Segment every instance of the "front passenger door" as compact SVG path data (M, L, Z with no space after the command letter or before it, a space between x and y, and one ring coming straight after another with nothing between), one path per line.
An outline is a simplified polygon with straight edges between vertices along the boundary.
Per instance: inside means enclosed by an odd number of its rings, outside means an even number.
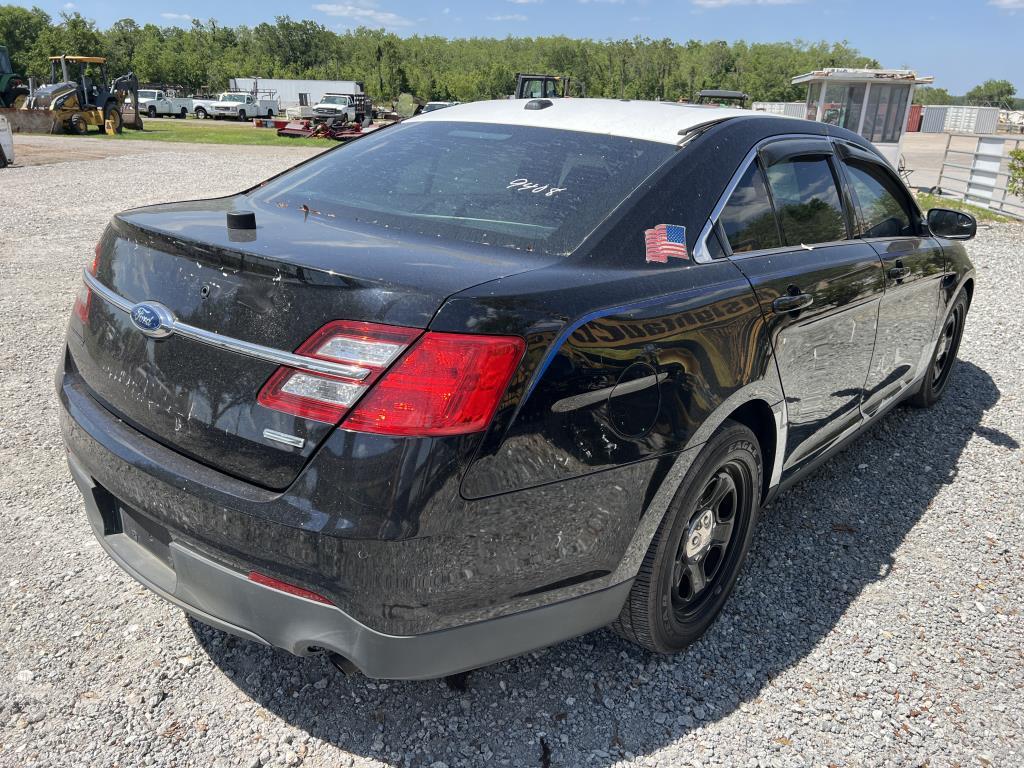
M874 346L879 301L883 291L881 264L876 252L865 242L850 240L848 213L842 201L830 142L820 136L781 140L765 145L719 217L720 236L728 242L733 259L752 283L770 332L787 405L789 427L783 478L827 449L861 422L860 405ZM753 244L759 249L744 251Z

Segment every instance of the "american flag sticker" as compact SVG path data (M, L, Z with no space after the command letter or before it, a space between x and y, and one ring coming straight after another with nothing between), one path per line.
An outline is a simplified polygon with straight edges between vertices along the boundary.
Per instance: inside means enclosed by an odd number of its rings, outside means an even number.
M646 253L646 262L667 263L669 258L689 259L686 243L686 231L684 225L660 224L644 232Z

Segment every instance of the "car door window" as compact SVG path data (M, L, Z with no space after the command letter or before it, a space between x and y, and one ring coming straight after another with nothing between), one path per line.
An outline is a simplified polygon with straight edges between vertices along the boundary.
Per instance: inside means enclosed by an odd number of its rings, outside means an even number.
M867 238L909 236L915 234L912 215L905 200L905 196L899 189L896 181L882 168L873 163L845 162L844 167L850 190L858 210L858 219L853 236Z
M828 158L824 156L797 156L772 164L766 171L769 186L779 220L785 244L791 246L816 244L844 240L847 235L845 219L840 197Z
M758 162L754 161L746 170L721 213L719 220L733 253L776 248L782 246L778 225Z

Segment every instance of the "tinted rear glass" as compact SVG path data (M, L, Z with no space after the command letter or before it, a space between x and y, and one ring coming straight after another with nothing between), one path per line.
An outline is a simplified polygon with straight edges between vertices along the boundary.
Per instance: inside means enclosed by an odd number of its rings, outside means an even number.
M748 167L722 212L720 221L723 226L731 248L734 253L775 248L781 245L777 221L771 205L759 165L755 162Z
M409 122L370 135L312 161L266 184L253 194L261 203L298 208L304 204L324 215L453 240L517 248L551 254L568 254L629 194L676 151L673 145L600 135L541 128L472 123Z
M793 158L770 166L767 170L767 177L784 236L787 245L814 244L846 239L846 225L838 191L827 158L814 158Z

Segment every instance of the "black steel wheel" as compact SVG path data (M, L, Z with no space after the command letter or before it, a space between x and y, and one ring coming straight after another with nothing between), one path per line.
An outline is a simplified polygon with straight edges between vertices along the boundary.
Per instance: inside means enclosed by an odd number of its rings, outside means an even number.
M149 105L147 111L148 117L153 118L157 117L157 111L154 105Z
M954 368L969 308L969 300L965 291L961 291L956 298L943 323L930 363L919 390L909 401L913 405L919 407L929 407L940 399L947 386Z
M681 650L699 638L719 614L735 584L748 551L759 511L762 482L761 451L754 434L745 426L728 420L705 446L685 476L646 555L623 611L613 627L622 636L652 651L669 653Z

